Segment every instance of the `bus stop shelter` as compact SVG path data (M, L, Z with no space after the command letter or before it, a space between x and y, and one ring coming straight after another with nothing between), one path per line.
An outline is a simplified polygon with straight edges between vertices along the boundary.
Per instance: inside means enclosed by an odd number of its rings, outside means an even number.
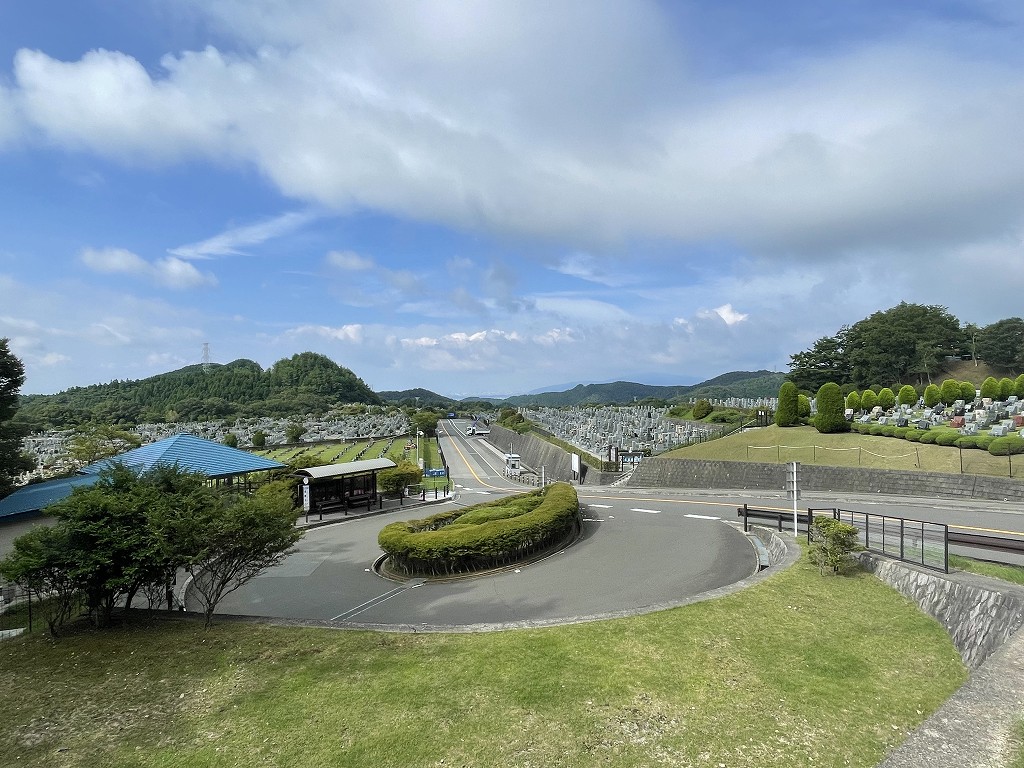
M340 511L347 512L354 507L364 506L368 509L378 500L377 475L381 470L397 467L396 463L389 458L379 458L299 469L294 474L300 478L299 492L307 522L310 514L317 514L321 520L324 513Z

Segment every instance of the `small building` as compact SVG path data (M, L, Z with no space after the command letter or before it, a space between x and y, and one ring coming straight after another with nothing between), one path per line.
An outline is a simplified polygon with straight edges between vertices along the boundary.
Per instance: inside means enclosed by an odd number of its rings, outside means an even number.
M293 474L300 478L299 492L306 518L311 514L317 514L321 520L324 513L339 511L347 512L351 508L364 505L368 508L378 500L377 475L381 470L397 467L396 463L389 458L379 458L299 469Z

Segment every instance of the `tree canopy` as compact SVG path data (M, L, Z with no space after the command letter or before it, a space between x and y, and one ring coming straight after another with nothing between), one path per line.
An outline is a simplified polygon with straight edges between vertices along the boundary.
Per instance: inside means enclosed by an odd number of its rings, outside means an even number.
M24 365L9 349L9 339L0 337L0 499L13 489L15 477L22 472L32 469L35 463L22 452L22 439L28 430L12 421L18 409L20 388L24 382Z

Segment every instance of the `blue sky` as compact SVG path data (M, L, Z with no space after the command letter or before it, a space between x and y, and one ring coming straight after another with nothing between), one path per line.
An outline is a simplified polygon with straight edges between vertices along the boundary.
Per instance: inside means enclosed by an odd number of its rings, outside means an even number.
M326 354L379 390L424 387L449 396L506 395L580 381L696 382L731 370L787 369L789 356L843 326L903 301L943 305L963 322L986 323L1021 314L1024 280L1024 9L1019 2L563 2L265 0L38 0L0 3L0 331L27 367L26 394L147 376L199 362L206 342L216 363L249 357L264 366L306 349Z

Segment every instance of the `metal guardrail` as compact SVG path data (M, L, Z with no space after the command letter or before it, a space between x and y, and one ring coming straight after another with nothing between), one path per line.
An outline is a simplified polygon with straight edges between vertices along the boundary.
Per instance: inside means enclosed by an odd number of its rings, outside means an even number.
M878 553L906 562L914 563L930 569L948 573L949 541L948 525L939 523L836 508L833 513L835 519L848 523L858 529L858 543L868 551Z

